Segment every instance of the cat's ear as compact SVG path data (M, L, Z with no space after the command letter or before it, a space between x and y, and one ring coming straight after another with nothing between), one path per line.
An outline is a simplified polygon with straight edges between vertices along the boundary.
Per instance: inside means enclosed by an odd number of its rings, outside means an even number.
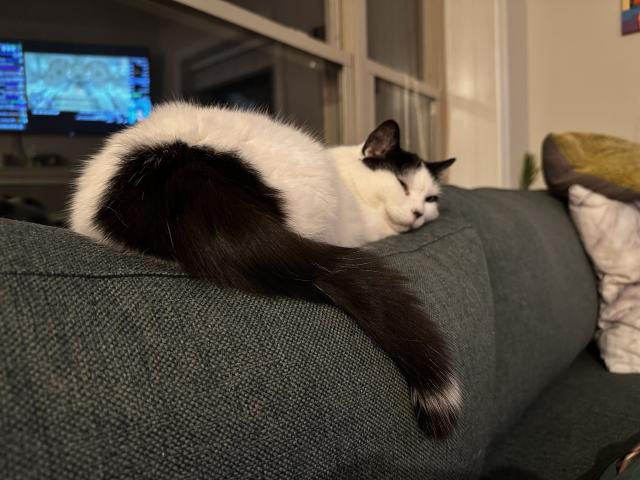
M400 129L398 124L394 120L390 119L380 124L374 131L370 133L363 147L362 153L366 157L375 157L380 158L385 156L387 152L395 150L399 148L400 136Z
M451 158L446 160L434 162L424 162L426 167L433 176L437 178L447 169L455 162L456 158Z

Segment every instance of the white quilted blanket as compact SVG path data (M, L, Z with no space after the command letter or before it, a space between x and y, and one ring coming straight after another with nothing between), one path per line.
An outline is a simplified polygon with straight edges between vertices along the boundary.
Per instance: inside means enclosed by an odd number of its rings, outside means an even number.
M573 220L579 232L585 247L593 262L600 279L599 289L601 294L599 328L596 336L602 357L610 371L618 373L640 373L640 203L624 203L610 199L581 186L575 185L569 189L570 210Z

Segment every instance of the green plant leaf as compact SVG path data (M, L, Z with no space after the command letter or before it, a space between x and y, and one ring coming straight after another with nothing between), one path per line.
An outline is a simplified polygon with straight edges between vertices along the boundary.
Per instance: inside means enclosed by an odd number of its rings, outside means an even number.
M528 190L533 183L536 179L540 170L538 165L536 163L534 155L528 152L524 156L522 169L520 179L520 189L524 190Z

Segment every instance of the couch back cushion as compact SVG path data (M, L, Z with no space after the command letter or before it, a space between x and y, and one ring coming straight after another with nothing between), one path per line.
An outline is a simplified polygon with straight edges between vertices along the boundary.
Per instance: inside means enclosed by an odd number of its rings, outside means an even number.
M494 306L495 320L493 325L495 338L495 384L493 408L494 435L498 435L506 429L560 372L564 371L591 340L595 331L598 308L596 277L563 202L542 191L533 192L480 189L472 191L451 188L446 191L451 203L468 219L481 239L488 266Z

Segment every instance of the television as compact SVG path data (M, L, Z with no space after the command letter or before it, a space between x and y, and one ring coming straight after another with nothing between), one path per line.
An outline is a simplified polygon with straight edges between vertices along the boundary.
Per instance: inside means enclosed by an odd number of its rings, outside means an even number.
M100 134L113 132L127 125L131 125L148 116L151 110L149 59L148 51L144 48L113 46L103 46L26 41L0 40L0 132L20 132L78 134Z

